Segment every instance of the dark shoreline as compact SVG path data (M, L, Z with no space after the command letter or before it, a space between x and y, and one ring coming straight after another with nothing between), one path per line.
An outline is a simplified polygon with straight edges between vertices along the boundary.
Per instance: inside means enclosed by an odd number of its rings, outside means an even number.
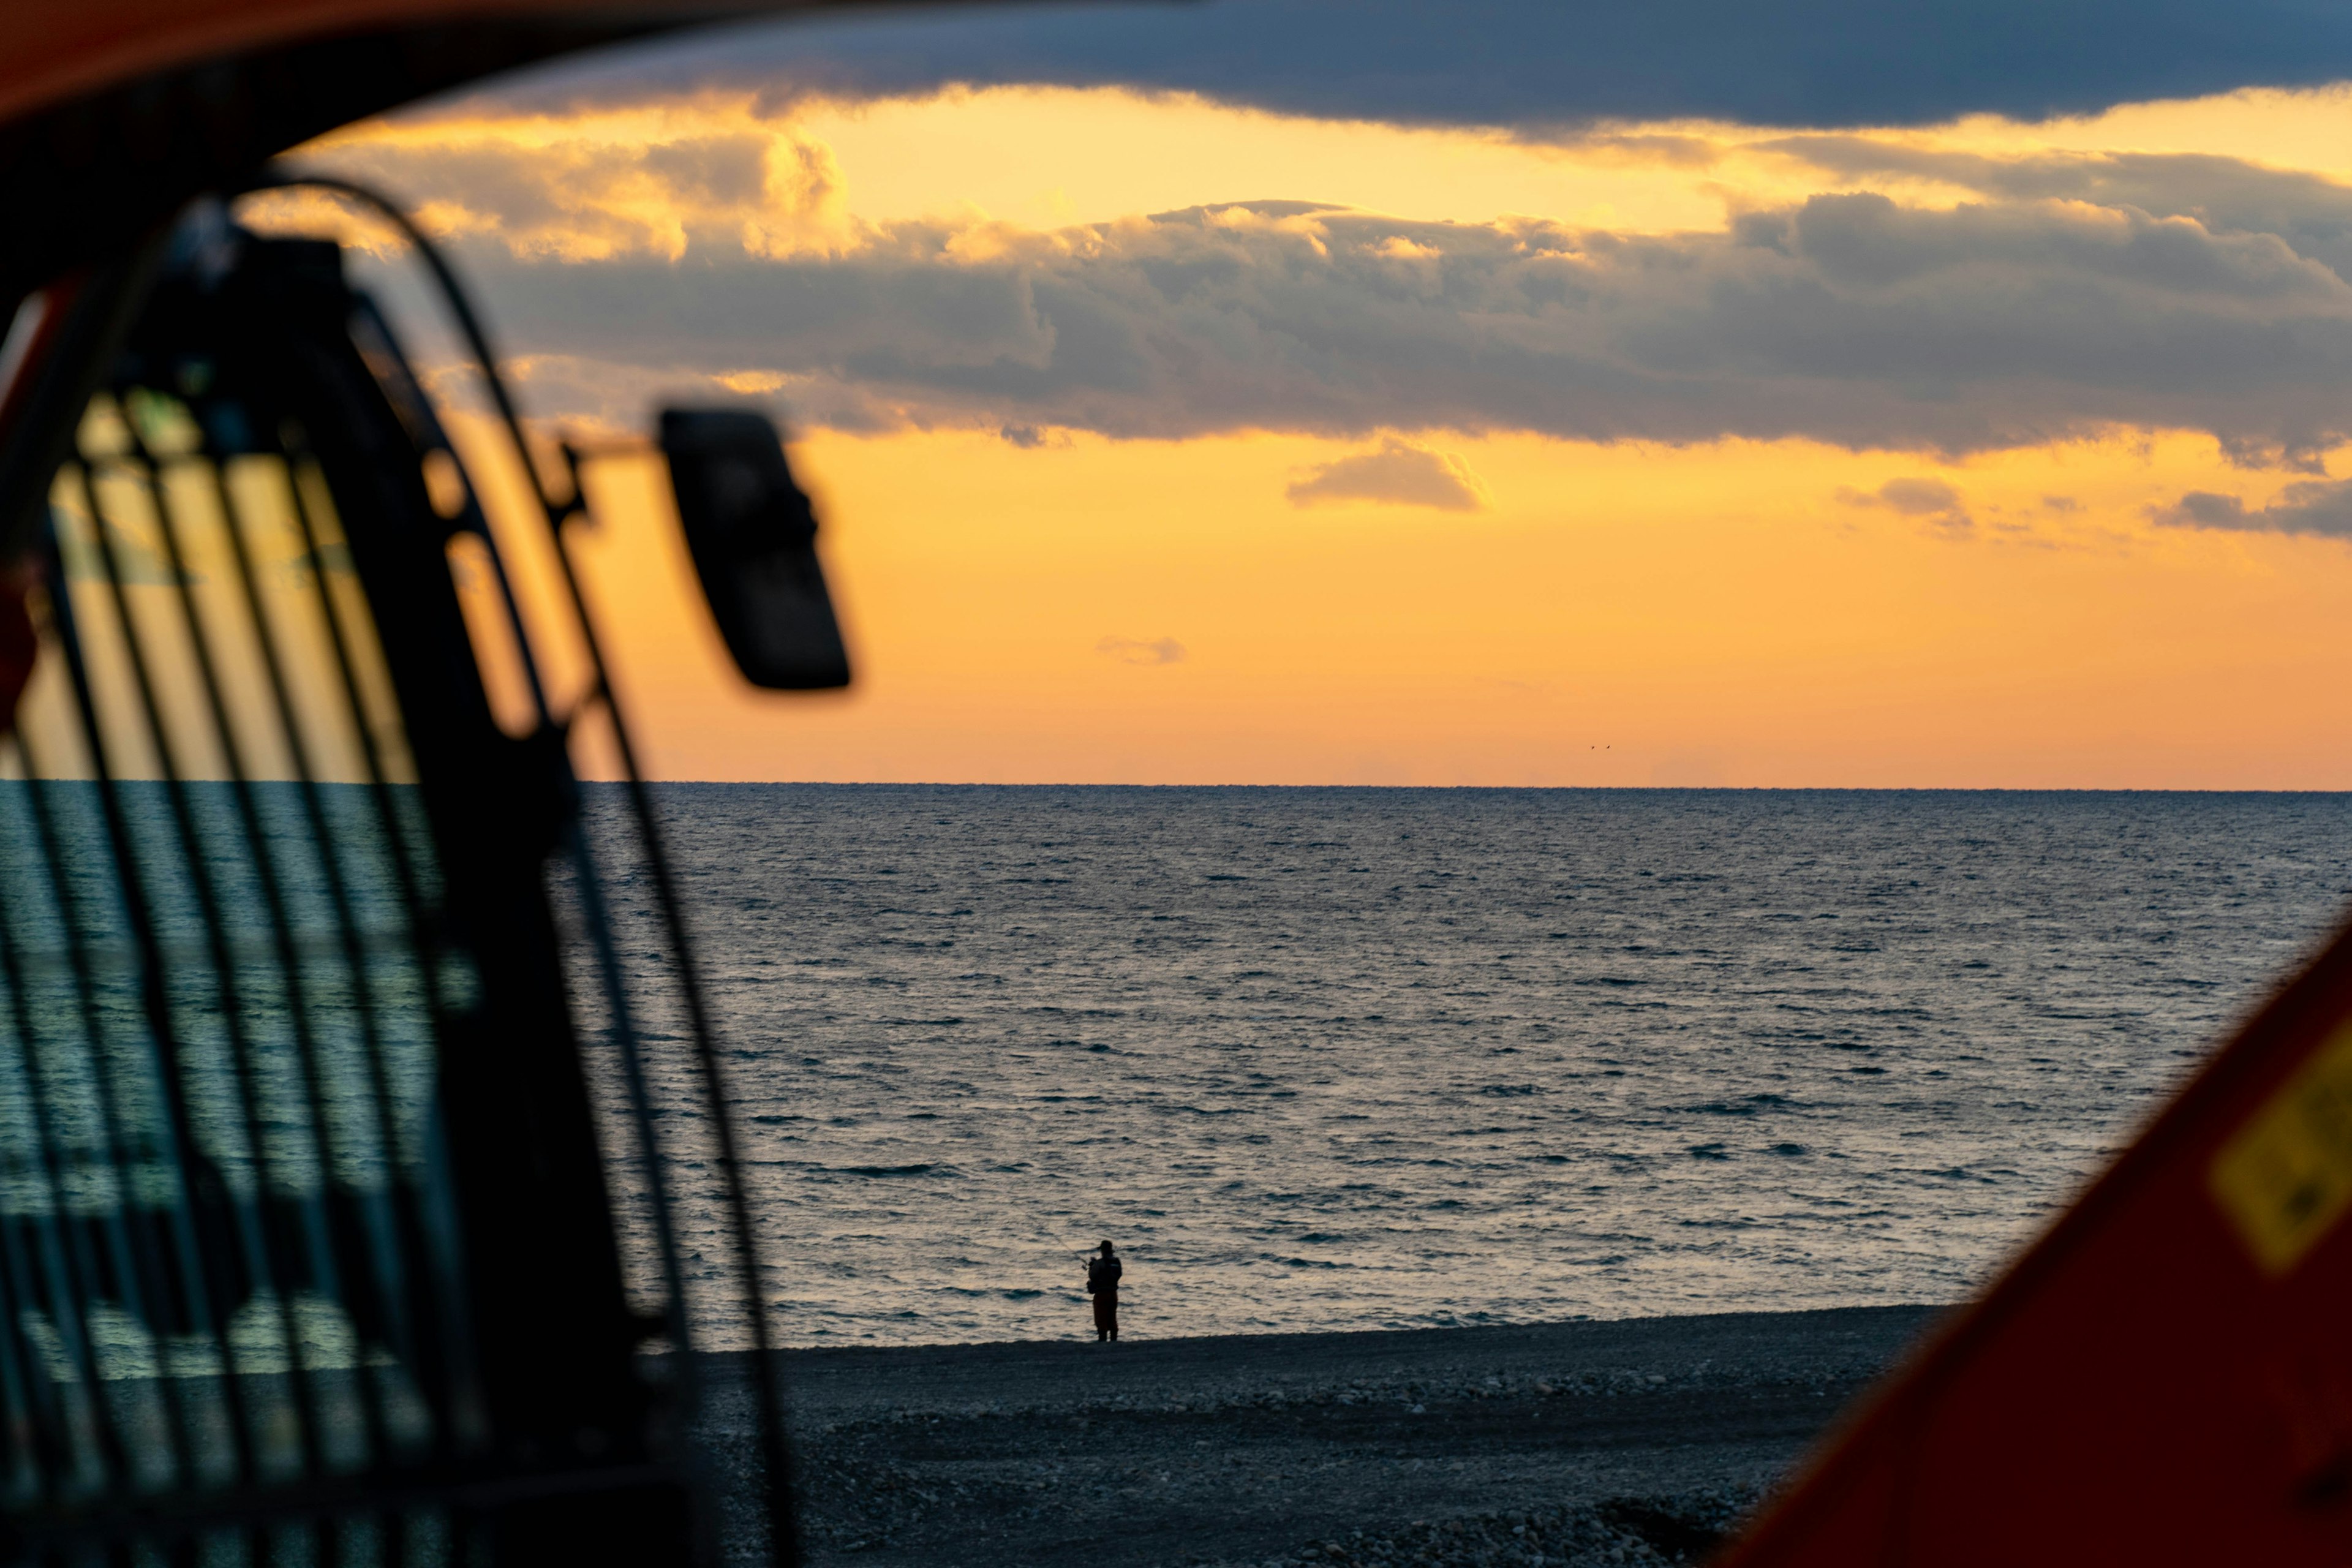
M1034 1564L1319 1562L1547 1563L1683 1561L1706 1533L1690 1520L1725 1518L1781 1478L1845 1404L1898 1356L1942 1309L1905 1306L1394 1331L1227 1336L1095 1344L1091 1340L941 1346L830 1348L783 1352L808 1563L945 1568L950 1564ZM740 1396L720 1392L711 1413L721 1452L743 1450Z

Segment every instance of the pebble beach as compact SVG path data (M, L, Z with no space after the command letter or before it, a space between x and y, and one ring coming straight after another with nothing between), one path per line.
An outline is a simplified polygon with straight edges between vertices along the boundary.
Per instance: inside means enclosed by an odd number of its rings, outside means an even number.
M1902 1306L1422 1331L844 1349L785 1352L804 1558L811 1565L941 1568L962 1564L1419 1565L1639 1563L1699 1562L1935 1317L1931 1307ZM709 1410L717 1452L748 1452L740 1390L722 1381Z

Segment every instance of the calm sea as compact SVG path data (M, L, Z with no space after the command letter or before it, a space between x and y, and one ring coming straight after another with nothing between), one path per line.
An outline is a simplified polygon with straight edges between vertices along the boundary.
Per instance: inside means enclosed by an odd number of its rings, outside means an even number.
M1125 1316L1135 1336L1449 1324L1955 1299L1972 1289L2121 1144L2216 1038L2328 931L2352 893L2352 797L2337 795L677 785L663 790L740 1099L783 1336L794 1343L951 1342L1085 1333L1078 1251L1109 1237L1129 1258Z

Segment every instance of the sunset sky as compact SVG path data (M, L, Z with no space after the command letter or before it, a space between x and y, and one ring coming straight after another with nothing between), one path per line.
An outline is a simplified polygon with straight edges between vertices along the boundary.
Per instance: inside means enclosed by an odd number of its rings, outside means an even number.
M668 778L1075 782L2347 788L2352 767L2352 95L2301 55L2025 74L1993 64L1838 76L1831 47L1708 68L1601 71L1567 34L1484 6L1485 52L1452 53L1377 7L1328 66L1267 67L1302 7L1229 3L1132 18L1087 9L758 26L587 58L338 133L303 156L397 193L455 246L541 418L605 437L646 429L659 401L755 398L786 418L854 640L859 683L843 698L764 697L735 681L690 596L648 462L624 455L595 465L594 581L654 765Z

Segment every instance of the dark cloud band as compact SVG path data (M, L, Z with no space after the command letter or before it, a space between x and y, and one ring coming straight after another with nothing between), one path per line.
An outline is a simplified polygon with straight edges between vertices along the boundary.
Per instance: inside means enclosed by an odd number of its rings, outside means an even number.
M468 247L520 348L669 374L772 375L802 418L847 426L945 424L1091 430L1114 437L1175 438L1251 427L1354 437L1383 430L1517 430L1599 441L1805 437L1846 447L1964 452L2026 446L2123 426L2207 430L2249 461L2303 460L2352 435L2352 291L2333 269L2272 234L2217 233L2192 219L2045 201L1910 209L1878 195L1851 194L1743 216L1723 231L1656 237L1581 232L1528 219L1478 226L1416 222L1350 213L1203 209L1010 240L986 261L949 260L944 232L906 225L843 255L772 259L719 251L572 263L523 261L478 243Z
M2087 0L2054 5L2044 0L1799 0L1767 6L1749 0L1224 0L1202 5L1033 6L761 26L572 66L508 90L541 96L606 99L687 86L751 86L781 102L806 93L861 99L925 94L950 84L1108 86L1195 92L1216 100L1308 116L1427 124L1510 126L1538 133L1600 120L1715 119L1800 128L1920 124L1981 111L2031 119L2253 86L2304 87L2352 78L2352 9L2307 0Z
M2238 496L2202 491L2189 491L2174 504L2154 509L2149 515L2162 526L2352 539L2352 481L2306 480L2290 484L2267 506L2250 508Z

